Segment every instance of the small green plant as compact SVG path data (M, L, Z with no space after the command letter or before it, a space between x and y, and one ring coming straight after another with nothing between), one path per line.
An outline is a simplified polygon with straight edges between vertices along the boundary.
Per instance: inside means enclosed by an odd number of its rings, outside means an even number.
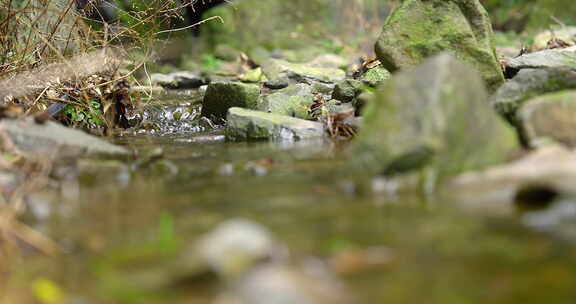
M100 102L96 100L92 100L87 104L88 108L84 107L75 105L69 105L65 108L64 113L70 120L73 124L81 126L90 126L88 127L103 126L105 120L104 120Z
M204 54L201 59L202 65L202 69L206 71L212 71L216 70L221 66L222 62L222 61L217 58L213 55L209 54Z

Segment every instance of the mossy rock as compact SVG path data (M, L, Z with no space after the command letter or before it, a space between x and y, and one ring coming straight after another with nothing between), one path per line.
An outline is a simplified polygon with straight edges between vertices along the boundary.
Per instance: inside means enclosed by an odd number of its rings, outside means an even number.
M494 91L505 81L495 52L493 33L488 15L478 0L406 0L391 14L385 22L383 29L375 48L377 56L387 70L394 72L402 68L415 66L421 63L428 57L441 52L447 51L479 70L489 90Z
M216 82L209 84L202 102L202 116L220 119L224 119L229 108L234 107L241 107L251 109L256 109L260 92L260 86L253 84L248 84L237 82Z
M344 102L352 102L362 91L361 86L362 88L362 82L358 80L352 79L349 78L337 83L335 87L332 95L332 99L335 99Z
M314 102L314 97L311 86L304 84L296 84L274 92L266 96L262 96L259 102L258 107L259 110L271 113L306 119L311 118L309 111L311 106Z
M391 77L391 76L390 72L383 67L382 66L378 66L367 70L360 78L363 84L373 88L378 86Z

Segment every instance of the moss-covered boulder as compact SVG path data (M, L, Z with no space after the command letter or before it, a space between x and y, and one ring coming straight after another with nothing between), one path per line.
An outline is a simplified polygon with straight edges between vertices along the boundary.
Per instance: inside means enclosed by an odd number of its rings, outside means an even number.
M542 69L526 69L520 70L516 76L499 88L493 96L491 101L495 109L508 120L511 124L516 125L516 112L522 105L526 101L539 95L569 89L576 89L576 71L569 68L544 68Z
M302 83L308 84L321 83L335 83L344 79L345 77L345 72L339 69L315 67L307 64L293 63L277 59L270 59L262 65L263 72L268 79L267 86L274 88L280 88L288 86L289 84Z
M232 107L241 107L256 110L260 93L260 86L253 84L248 84L237 82L216 82L209 84L202 102L202 116L220 119L224 119L226 116L227 110Z
M230 108L227 115L226 136L227 140L264 140L293 141L311 138L323 137L324 133L324 129L321 123L275 114L238 108Z
M310 119L310 114L309 112L310 108L314 102L314 96L311 86L304 84L296 84L274 92L268 95L262 96L258 105L258 110L267 112L277 114L306 119Z
M383 26L383 30L376 44L375 50L378 58L389 71L393 72L399 69L417 65L427 57L443 51L449 51L457 57L480 71L487 86L492 92L496 89L505 81L494 48L492 27L487 13L478 0L406 0L390 15Z
M431 168L441 177L449 176L463 171L481 168L503 161L510 149L516 145L514 133L498 116L491 108L480 75L473 69L446 53L432 58L417 68L399 73L384 84L364 110L364 123L355 143L354 156L369 172L387 175L393 175L425 167Z
M576 148L576 90L571 90L543 95L527 101L518 112L517 117L522 131L521 134L528 146L534 148L546 143L552 142L562 144L571 148Z

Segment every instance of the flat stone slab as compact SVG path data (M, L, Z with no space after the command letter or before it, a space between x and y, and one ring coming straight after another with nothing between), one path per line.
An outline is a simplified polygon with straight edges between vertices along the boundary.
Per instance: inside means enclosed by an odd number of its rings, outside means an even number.
M532 53L509 59L505 62L508 68L517 69L535 68L556 67L576 67L576 46L559 49L550 49Z
M129 151L123 147L117 146L95 136L84 133L84 132L66 127L54 122L48 121L42 124L38 124L32 120L12 120L4 119L0 121L0 133L5 133L12 141L16 147L24 152L43 154L56 158L71 158L95 156L102 157L120 157L129 155Z
M291 117L287 116L251 110L236 107L228 109L226 132L227 139L232 140L264 140L269 139L281 141L293 141L311 138L323 137L325 133L323 125L320 123Z

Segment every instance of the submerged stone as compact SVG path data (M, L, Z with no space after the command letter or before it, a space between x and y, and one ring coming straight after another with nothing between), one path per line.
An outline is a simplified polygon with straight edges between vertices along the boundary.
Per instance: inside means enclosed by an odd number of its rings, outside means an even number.
M311 106L314 102L314 97L311 86L304 84L296 84L277 91L271 94L262 97L258 106L258 110L267 112L277 114L306 119L310 118L310 114L309 111Z
M248 84L237 82L216 82L210 84L207 89L202 104L202 116L224 119L229 108L236 107L240 107L250 109L256 109L260 92L260 86L253 84Z
M281 115L238 108L230 108L227 117L226 136L228 140L264 140L268 139L284 141L292 141L310 138L322 137L324 134L324 129L321 123Z
M498 112L502 115L511 123L516 125L516 112L526 100L543 94L568 89L572 89L576 88L576 71L568 68L544 68L542 69L526 69L520 70L516 76L499 88L493 97L491 102Z
M442 54L431 59L415 69L399 73L382 86L364 110L364 122L355 144L355 157L364 164L364 168L374 173L392 175L430 166L440 177L456 174L463 171L477 169L501 162L516 143L513 133L490 107L480 75L448 54Z
M530 147L537 147L543 144L551 142L562 144L568 147L572 148L576 147L576 90L547 94L527 101L518 112L517 118L519 122L523 141Z
M125 157L129 155L129 151L122 147L111 144L102 139L85 133L81 131L65 127L59 124L49 121L42 124L38 124L30 120L12 120L4 119L0 121L0 132L4 132L10 138L17 148L24 152L45 155L50 158L55 158L59 159L66 158L91 157Z
M389 16L385 23L375 48L377 56L387 70L393 72L399 69L418 65L426 58L443 51L451 52L457 57L480 71L484 80L491 91L495 90L505 81L494 48L492 27L487 13L478 0L406 0Z

